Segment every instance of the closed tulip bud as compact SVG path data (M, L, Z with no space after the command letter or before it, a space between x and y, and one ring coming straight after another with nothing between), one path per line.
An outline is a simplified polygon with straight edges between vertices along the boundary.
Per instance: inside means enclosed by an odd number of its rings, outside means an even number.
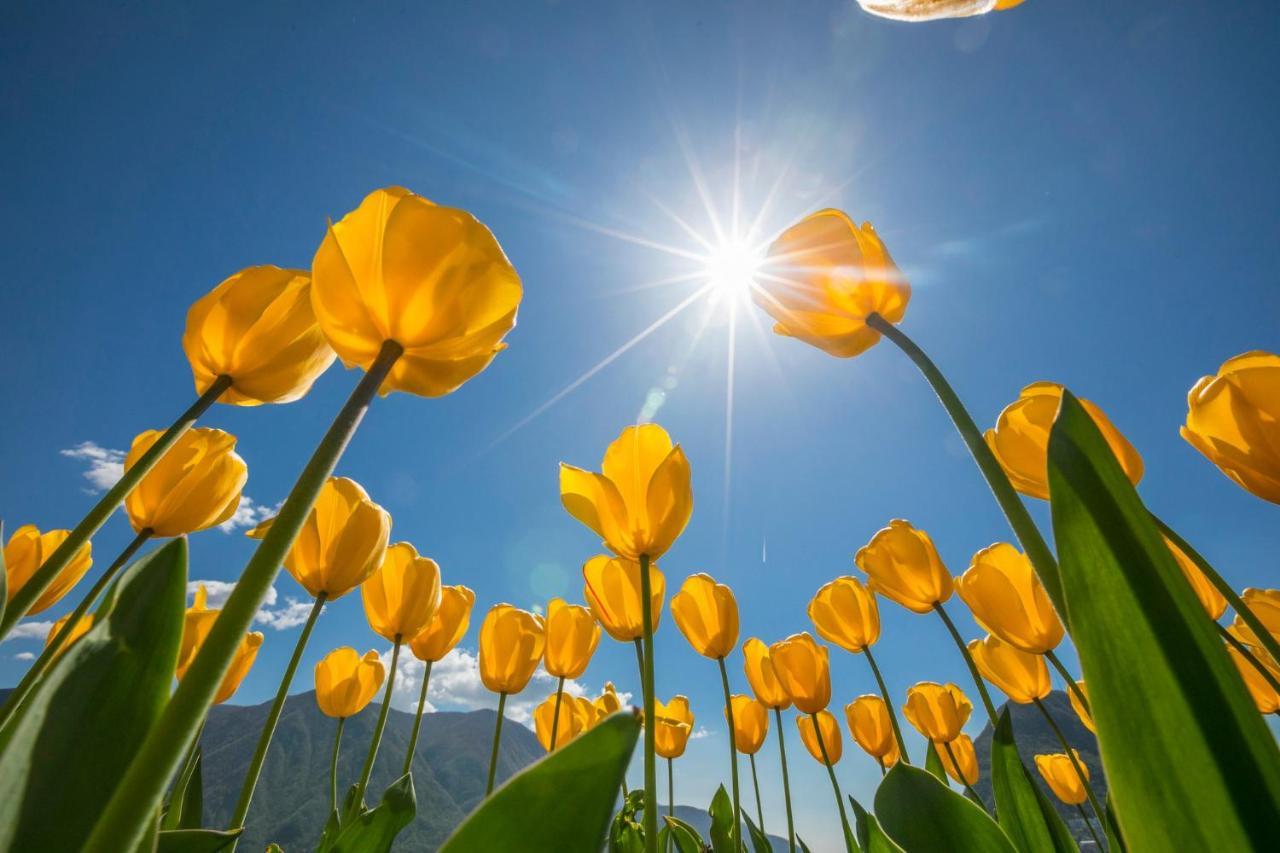
M864 695L858 697L852 702L845 706L846 719L853 739L863 750L883 764L887 768L897 762L899 754L888 707L882 698L876 695Z
M1244 602L1271 635L1280 641L1280 590L1246 588L1241 595ZM1229 629L1230 633L1248 645L1260 645L1260 641L1251 628L1237 615Z
M770 648L770 657L779 682L798 710L806 714L813 714L826 708L830 701L831 691L828 649L816 643L808 633L799 633L773 644Z
M835 765L842 758L842 736L836 717L826 710L816 713L822 740L820 745L815 732L813 716L802 715L795 718L801 739L807 750L816 761ZM822 747L825 747L826 755L824 762Z
M1192 559L1181 550L1172 540L1165 538L1165 543L1194 593L1211 620L1216 621L1222 617L1227 608L1227 600L1204 574Z
M694 724L694 717L687 698L682 695L677 695L666 704L655 700L655 752L660 757L668 759L678 758L683 755Z
M358 207L330 227L312 262L312 304L321 329L345 366L369 369L385 341L394 341L405 349L379 390L382 395L398 390L432 398L450 393L484 369L506 345L501 341L514 326L522 292L520 279L490 231L466 211L435 204L401 187L374 190Z
M969 735L962 734L954 740L939 747L938 754L945 771L958 784L972 786L976 784L979 778L979 768L974 744Z
M94 617L92 613L86 613L78 621L69 633L66 639L54 652L55 658L61 655L73 644L92 628ZM46 637L45 645L48 646L65 626L72 615L68 614L54 622Z
M768 645L754 637L749 639L743 644L744 671L749 684L758 701L768 708L778 710L785 709L791 705L791 699L778 678Z
M1023 651L1035 654L1044 654L1056 648L1064 636L1064 628L1051 602L1029 559L1009 543L998 543L976 553L969 568L955 582L957 592L970 609L976 621L991 634Z
M394 642L413 638L429 626L439 609L442 598L439 567L434 560L420 556L411 543L399 542L388 547L380 567L361 586L361 595L367 620L374 632Z
M379 568L385 555L391 527L391 517L383 508L371 500L363 488L351 479L331 476L325 483L299 534L286 554L284 565L294 579L315 598L323 592L329 601L335 600L359 586ZM275 519L268 519L246 533L249 537L259 539L265 536Z
M1180 435L1232 480L1259 498L1280 504L1280 440L1276 439L1280 416L1280 355L1261 351L1252 351L1227 360L1215 376L1205 376L1197 382L1188 395L1188 414Z
M318 376L332 364L335 356L316 321L311 302L310 276L306 271L254 265L231 276L193 304L188 313L182 345L193 371L197 393L203 394L219 376L230 376L232 384L219 398L220 402L244 406L289 402L304 397Z
M671 604L672 615L678 627L696 652L708 658L722 659L728 656L737 645L739 625L737 604L731 589L726 585L717 583L708 575L700 573L687 578L680 590L673 598Z
M386 676L386 671L378 653L371 649L362 657L351 647L340 647L330 652L316 664L315 671L316 698L320 710L330 717L343 719L354 716L364 709L378 692Z
M733 695L731 699L733 715L733 737L736 750L743 754L752 755L759 751L767 735L769 723L768 712L765 706L750 696L742 695Z
M1008 696L1010 700L1020 704L1027 704L1046 697L1052 691L1048 670L1043 657L1023 651L989 634L984 640L973 640L968 645L969 652L981 675Z
M1037 382L1025 387L1017 399L1000 413L995 428L987 431L983 437L1016 490L1030 497L1048 500L1047 453L1050 431L1056 419L1063 392L1062 385L1048 382ZM1130 481L1136 486L1142 477L1144 468L1141 456L1098 407L1088 400L1077 399L1098 428Z
M584 596L592 613L611 637L621 642L631 642L643 636L643 624L640 567L636 562L598 554L583 565L584 585ZM649 570L650 577L651 629L656 634L659 625L665 593L665 577L654 563Z
M27 524L16 529L5 546L3 553L9 600L14 597L71 532L62 528L41 533L35 525ZM54 605L86 574L92 564L91 543L86 541L58 575L35 601L28 613L37 614Z
M959 736L972 711L972 704L959 687L953 683L941 684L933 682L921 682L908 689L907 700L904 711L909 722L926 738L939 743L950 742Z
M125 498L124 506L133 529L138 532L148 529L156 536L173 537L191 533L221 524L231 518L239 506L243 487L247 480L247 465L235 451L237 438L223 431L209 428L193 428L183 434ZM147 430L136 437L124 461L125 471L133 466L162 435L162 430Z
M597 722L611 714L620 711L622 703L612 682L606 682L604 690L600 696L593 700L593 704L595 711L595 718Z
M906 520L894 519L855 554L855 563L868 577L868 588L917 613L926 613L949 598L953 591L952 579L927 533L914 527Z
M259 650L264 640L264 635L260 632L249 632L244 636L220 685L214 699L214 704L219 704L231 698L235 693L243 680L247 676L255 661Z
M413 653L419 660L429 662L439 661L453 649L465 634L469 626L470 616L475 598L474 592L466 586L442 586L440 605L429 625L409 642Z
M1072 708L1083 725L1092 732L1096 733L1096 726L1089 710L1084 707L1074 690L1067 690L1068 696ZM1079 679L1075 684L1080 693L1084 695L1086 701L1090 701L1086 687L1085 681Z
M570 605L556 597L549 602L546 613L546 642L544 666L548 674L560 678L577 678L584 673L600 640L601 631L600 626L588 608L577 605Z
M486 688L495 693L515 694L521 692L528 683L542 658L545 644L545 623L541 617L507 604L499 604L492 607L482 623L479 644L479 667L482 680Z
M1263 677L1254 664L1236 649L1228 645L1227 652L1235 664L1259 712L1263 714L1271 714L1280 712L1280 693ZM1250 651L1256 660L1264 666L1275 679L1280 680L1280 669L1265 651L1257 647L1250 647Z
M183 628L176 667L176 677L181 681L197 654L220 611L207 608L207 590L204 584L199 584L194 594L192 606L185 611Z
M820 636L848 651L858 653L877 642L880 635L880 619L875 595L856 578L846 576L835 579L821 587L810 602L808 608L808 615Z
M601 473L594 473L562 463L560 467L560 488L562 504L571 515L600 536L607 547L620 557L635 561L644 555L656 561L669 549L687 525L692 512L691 470L683 450L672 442L667 432L655 423L626 427L605 452Z
M753 289L754 301L775 320L774 333L795 338L842 359L859 355L879 341L880 333L866 324L866 319L873 311L895 325L903 319L912 291L871 224L865 221L860 227L843 211L827 209L809 215L777 238L768 251L767 268Z
M1088 798L1085 783L1089 777L1088 767L1080 759L1078 750L1072 750L1084 775L1083 781L1076 769L1076 765L1066 753L1038 754L1034 758L1037 769L1055 796L1063 802L1072 805L1080 805Z
M587 729L591 723L591 718L572 696L561 695L559 715L556 715L557 694L553 692L534 709L535 734L546 752L551 750L553 723L556 731L555 745L558 749Z

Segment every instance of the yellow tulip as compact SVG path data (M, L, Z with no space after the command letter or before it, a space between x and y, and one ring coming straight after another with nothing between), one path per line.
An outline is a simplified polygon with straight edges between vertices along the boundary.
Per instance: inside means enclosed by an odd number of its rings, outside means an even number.
M484 369L505 346L501 341L514 326L522 292L520 279L490 231L466 211L435 204L403 188L391 187L374 191L356 208L330 227L312 262L312 304L321 329L345 366L369 369L385 342L393 341L404 349L381 386L382 395L398 390L429 397L447 395Z
M683 755L694 724L694 717L687 698L681 694L666 703L655 701L655 752L660 757L668 759L678 758Z
M591 716L585 710L572 696L562 694L558 719L555 712L557 693L553 692L533 710L535 733L544 750L551 751L553 720L556 731L555 745L558 749L589 728L592 722Z
M321 711L330 717L343 719L354 716L364 709L378 692L386 677L386 671L378 653L371 649L362 657L351 647L340 647L330 652L316 664L315 671L316 699Z
M1280 503L1280 439L1277 425L1280 421L1280 355L1261 351L1252 351L1227 360L1215 376L1202 377L1189 392L1187 421L1180 431L1182 437L1240 486L1256 496L1273 503Z
M739 626L737 604L731 589L726 585L717 583L708 574L698 573L687 578L680 590L672 599L671 606L673 619L694 650L708 658L723 659L732 652L737 643Z
M204 584L199 584L194 594L192 606L185 611L184 622L176 668L176 677L181 680L196 656L220 611L207 608L207 590Z
M69 530L57 529L41 533L35 525L28 524L17 528L10 537L3 552L8 594L10 600L22 589L38 569L70 534ZM33 615L44 611L59 601L87 572L92 564L91 543L86 541L58 575L36 600L28 612Z
M777 334L795 338L838 358L857 356L879 341L880 333L866 325L866 318L874 311L895 325L902 320L912 291L870 223L859 226L842 210L824 209L808 216L779 236L769 249L766 268L753 289L754 301L777 322L773 329Z
M959 687L952 683L921 682L909 688L904 709L908 721L926 738L941 743L953 741L959 736L972 711L972 704Z
M546 629L545 670L554 677L574 679L580 677L586 669L599 642L601 633L600 626L588 608L578 605L570 605L556 597L549 602L546 613Z
M411 543L399 542L388 547L380 567L361 586L361 595L367 620L374 632L393 642L412 639L431 624L441 604L442 596L439 567L434 560L420 556Z
M1067 693L1072 708L1083 725L1096 734L1096 726L1089 710L1082 705L1074 690L1068 690ZM1084 695L1086 701L1090 701L1088 697L1085 681L1079 679L1075 684L1080 693Z
M1241 596L1245 604L1253 613L1271 635L1280 641L1280 590L1246 588ZM1247 645L1260 645L1259 639L1248 625L1237 615L1228 631Z
M254 266L236 273L195 302L189 310L182 345L193 371L197 393L202 395L220 375L231 376L232 384L219 398L220 402L244 406L295 401L306 394L318 376L332 364L335 356L316 321L311 302L310 276L307 272L270 266Z
M969 652L981 675L1006 694L1010 700L1020 704L1027 704L1046 697L1052 690L1048 670L1043 656L1026 652L989 634L985 639L971 641L968 645Z
M880 619L875 595L856 578L847 576L835 579L820 588L808 605L808 615L820 636L848 651L858 653L878 641L880 634Z
M826 647L816 643L808 633L799 633L773 644L768 651L779 682L798 710L806 714L813 714L826 708L830 701L831 689L829 666L829 654Z
M987 431L983 437L1016 490L1030 497L1048 499L1047 450L1050 431L1057 416L1063 389L1061 385L1049 382L1036 382L1024 388L1017 399L1000 413L995 428ZM1136 486L1143 476L1144 468L1141 456L1099 408L1089 400L1078 400L1101 432L1129 480Z
M1165 538L1165 543L1202 606L1211 620L1216 621L1221 618L1227 608L1227 600L1209 580L1191 558L1184 553L1172 540Z
M214 699L214 704L220 704L233 696L253 665L259 650L264 640L264 635L260 632L249 632L244 636L220 685Z
M135 533L149 529L155 536L172 537L191 533L221 524L232 517L239 505L243 487L247 480L247 465L235 451L236 438L224 431L208 428L193 428L183 434L125 498L124 506ZM125 471L131 468L162 435L162 430L147 430L135 438L124 462Z
M976 784L979 778L979 768L974 744L969 735L962 734L954 740L939 746L937 750L945 771L958 784L972 786Z
M936 605L949 599L953 591L952 579L927 533L914 527L906 520L894 519L855 554L855 563L869 577L868 586L871 591L878 593L917 613L927 613Z
M545 623L541 617L507 604L498 604L491 608L482 623L479 642L479 667L482 680L486 688L495 693L513 694L521 692L528 683L542 658L545 642Z
M796 718L797 725L802 742L813 758L819 762L834 765L842 758L842 738L840 728L836 719L830 712L824 710L816 713L822 740L820 745L815 733L814 717L810 715L801 715ZM826 761L824 762L822 747L826 749Z
M595 712L595 718L597 722L614 713L618 712L622 706L621 701L612 682L606 682L603 693L592 702Z
M768 733L768 712L764 705L752 697L744 695L735 695L731 697L733 717L733 735L735 747L739 753L752 755L759 751ZM728 713L726 708L726 718Z
M778 679L768 646L757 638L751 637L743 644L744 669L745 675L757 700L768 708L778 710L785 709L791 705L791 699Z
M900 756L887 705L879 695L867 695L858 696L854 701L845 706L846 719L854 741L866 752L887 768L892 766L899 760Z
M391 527L391 517L383 508L371 500L363 488L351 479L331 476L325 483L299 534L286 554L284 565L297 582L316 598L322 593L332 602L360 585L377 570L385 555ZM261 539L275 520L269 519L246 533L250 538Z
M1227 651L1237 668L1259 712L1263 714L1271 714L1280 712L1280 695L1251 662L1235 648L1228 645ZM1266 667L1273 677L1280 680L1280 669L1264 650L1257 647L1250 647L1250 651L1256 660Z
M567 702L572 702L574 706L574 711L584 722L584 732L594 727L600 718L593 700L586 697L576 696L570 696L566 694L563 699Z
M560 463L560 488L562 504L571 515L600 536L607 547L620 557L636 561L643 555L656 561L668 550L687 525L693 508L689 463L679 445L674 445L666 431L655 423L626 427L605 452L601 473L595 473Z
M1064 636L1064 629L1029 559L1015 547L1007 543L998 543L976 553L968 570L955 581L956 591L968 606L979 625L1008 644L1033 654L1044 654L1056 648Z
M1084 775L1083 781L1070 757L1066 753L1038 754L1034 758L1037 769L1051 790L1061 801L1070 805L1081 805L1088 797L1085 783L1089 777L1088 768L1080 758L1078 750L1072 750Z
M643 626L640 567L636 562L598 554L583 565L584 596L592 613L611 637L621 642L631 642L643 636ZM665 577L655 563L650 565L651 630L656 633L659 625L665 593Z
M470 616L475 598L474 592L466 586L458 585L441 587L441 603L435 615L427 627L409 641L413 654L420 660L427 662L438 662L453 649L465 634L469 626Z
M55 659L62 654L81 637L91 629L94 621L93 613L85 613L71 630L65 640L54 653ZM64 627L72 615L67 614L54 622L46 637L45 644L46 648Z

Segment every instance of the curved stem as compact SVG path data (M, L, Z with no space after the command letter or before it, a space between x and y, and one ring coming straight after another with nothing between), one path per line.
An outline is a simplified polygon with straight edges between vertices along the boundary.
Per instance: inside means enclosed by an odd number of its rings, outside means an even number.
M650 559L647 554L642 554L639 561L640 567L643 640L642 682L644 713L644 788L645 792L644 811L645 853L657 853L658 824L656 799L657 795L655 745L655 704Z
M346 718L342 717L338 720L331 759L330 774L331 802L331 813L336 813L338 806L338 764L342 737Z
M548 752L553 752L556 746L558 728L558 720L560 712L563 694L564 676L560 676L558 682L557 687L556 698L554 706L552 725Z
M364 804L364 796L376 759L388 717L402 642L402 637L398 633L394 639L393 650L381 709L357 787L352 809L362 808Z
M725 700L725 711L727 719L729 732L729 750L731 761L731 777L734 811L734 823L733 840L735 851L741 847L741 820L740 793L737 754L735 739L736 728L735 724L729 683L724 658L717 658Z
M486 798L492 793L495 777L502 728L504 717L507 695L504 691L500 696L490 761L486 789Z
M1083 808L1082 805L1077 803L1075 806L1081 817L1084 821L1087 829L1094 843L1100 852L1106 849L1099 838L1092 826L1092 822Z
M139 842L189 739L208 709L244 635L276 577L285 556L309 514L327 477L331 474L387 374L404 350L395 341L387 341L332 423L299 476L272 525L246 565L190 668L135 754L126 772L115 782L113 795L100 815L81 853L109 853L132 848Z
M990 718L993 728L996 724L997 718L996 710L982 677L955 625L945 610L941 602L934 604L934 609L942 619L964 659L977 688L984 706Z
M433 661L426 661L416 717L411 731L411 735L402 772L402 776L410 772L421 725L425 703L427 696Z
M890 718L892 728L899 750L901 760L907 764L911 764L894 705L890 698L885 682L871 652L871 647L867 646L862 650L873 673Z
M231 377L223 375L216 378L207 390L184 412L172 424L143 455L126 470L120 480L108 490L23 586L9 600L0 621L0 639L6 636L14 626L30 609L41 595L81 548L105 522L133 489L173 445L220 396L232 383ZM148 804L148 819L152 813Z
M1213 624L1225 641L1250 663L1275 692L1280 693L1280 682L1267 666L1254 655L1247 645L1234 636L1224 627L1220 623L1214 622Z
M1087 713L1091 713L1091 709L1087 698L1074 679L1054 651L1051 649L1045 652L1045 656L1064 680L1066 687L1074 696Z
M828 772L835 796L843 829L845 842L848 853L854 853L850 843L852 837L848 823L842 795L822 736L819 718L817 714L811 714L815 737L819 745L824 764Z
M775 707L774 712L778 739L784 791L784 800L787 818L789 853L795 853L796 849L795 836L790 795L788 770L786 758L784 732L780 709Z
M759 788L754 753L750 753L749 756L754 791L757 808L757 815L759 822L758 827L763 834L765 830L762 805Z
M1058 741L1062 745L1065 754L1069 759L1086 792L1087 796L1100 824L1106 821L1105 813L1098 801L1085 771L1074 750L1042 701L1038 699L1032 699L1034 703L1046 720Z
M887 775L887 769L882 758L878 756L875 756L875 759L880 770L881 770L882 778Z

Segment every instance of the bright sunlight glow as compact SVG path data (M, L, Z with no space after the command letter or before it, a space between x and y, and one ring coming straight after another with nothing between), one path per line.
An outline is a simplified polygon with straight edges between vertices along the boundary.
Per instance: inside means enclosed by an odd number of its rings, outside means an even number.
M727 241L717 246L705 259L705 270L709 286L715 294L724 297L744 295L749 291L760 268L763 258L761 251L745 242Z

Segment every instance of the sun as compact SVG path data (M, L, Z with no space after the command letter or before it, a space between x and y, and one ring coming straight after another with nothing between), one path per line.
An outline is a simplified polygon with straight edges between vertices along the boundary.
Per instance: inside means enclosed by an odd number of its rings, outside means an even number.
M708 286L713 294L720 297L743 297L750 292L764 260L762 249L743 240L728 239L720 243L704 258L704 269Z

